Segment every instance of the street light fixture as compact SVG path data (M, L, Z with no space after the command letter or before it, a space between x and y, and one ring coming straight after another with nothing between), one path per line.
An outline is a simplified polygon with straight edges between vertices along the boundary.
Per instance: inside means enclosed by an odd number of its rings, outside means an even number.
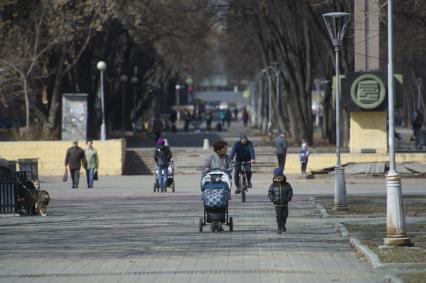
M103 74L107 67L105 62L103 61L99 61L97 64L97 68L100 72L100 81L101 101L102 118L101 131L101 140L104 141L106 140L106 134L105 115L104 96L103 78Z
M336 63L336 99L336 155L335 178L335 189L334 210L347 210L346 197L345 176L344 169L341 165L340 156L340 95L339 58L339 55L343 40L344 35L350 20L350 14L342 12L334 12L323 14L324 20L335 51Z
M126 84L128 80L128 77L124 74L120 76L120 80L122 84L122 95L121 93L122 108L121 127L121 132L122 138L125 138L125 100L126 88Z
M395 162L395 149L394 114L394 91L393 84L394 80L393 57L393 46L392 39L393 35L392 16L392 0L388 0L388 122L388 134L390 167L386 177L387 197L387 236L384 240L385 245L398 246L405 246L410 244L410 239L407 237L405 225L405 217L402 203L401 190L401 178L396 169Z

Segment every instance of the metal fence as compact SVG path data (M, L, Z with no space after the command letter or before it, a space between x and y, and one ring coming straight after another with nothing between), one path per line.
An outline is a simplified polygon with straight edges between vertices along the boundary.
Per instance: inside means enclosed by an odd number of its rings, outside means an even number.
M10 214L17 213L17 194L16 185L17 187L16 177L12 175L10 175L0 176L0 214Z
M29 172L31 173L33 178L38 179L38 159L18 159L19 169L19 171L24 172Z

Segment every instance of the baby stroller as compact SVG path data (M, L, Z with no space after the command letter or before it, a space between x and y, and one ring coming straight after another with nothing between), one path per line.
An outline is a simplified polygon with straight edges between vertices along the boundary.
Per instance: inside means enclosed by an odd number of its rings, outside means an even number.
M203 177L201 183L202 198L204 209L204 215L199 220L199 231L202 232L206 223L211 223L211 232L222 232L222 222L229 226L229 231L233 232L233 218L229 217L228 208L228 203L230 195L231 183L230 179L227 173L219 170L212 170Z
M174 164L172 160L170 160L168 167L168 173L167 180L165 180L165 192L167 191L167 187L170 187L172 190L172 192L175 192L174 172ZM155 192L159 192L160 190L160 186L158 182L158 175L159 173L157 168L155 168L155 180L153 188L154 193Z

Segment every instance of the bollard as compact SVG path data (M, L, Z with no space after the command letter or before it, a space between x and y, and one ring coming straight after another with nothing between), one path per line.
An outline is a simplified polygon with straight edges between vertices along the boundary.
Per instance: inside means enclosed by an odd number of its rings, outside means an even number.
M203 150L209 150L209 140L208 139L204 139L203 146Z

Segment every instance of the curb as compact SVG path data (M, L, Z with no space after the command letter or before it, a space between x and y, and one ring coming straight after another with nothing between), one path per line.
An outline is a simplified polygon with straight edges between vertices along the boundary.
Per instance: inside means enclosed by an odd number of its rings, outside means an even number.
M314 197L313 196L309 196L308 201L309 201L315 205L315 207L319 212L321 218L325 218L329 217L329 215L327 211L321 204L317 203Z
M354 238L351 238L350 241L350 245L356 250L362 254L367 257L368 260L371 264L374 269L379 268L384 266L384 264L380 262L379 257L371 250L366 246L362 244L361 243L358 239ZM342 225L344 224L339 223Z

